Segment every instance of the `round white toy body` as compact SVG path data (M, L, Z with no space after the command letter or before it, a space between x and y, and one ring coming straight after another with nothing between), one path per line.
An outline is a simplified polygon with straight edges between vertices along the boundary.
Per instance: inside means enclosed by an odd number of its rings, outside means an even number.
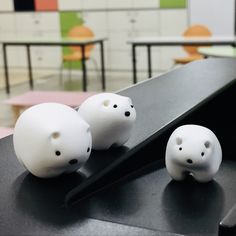
M171 135L168 141L166 149L166 154L165 159L167 171L174 180L183 180L187 175L191 174L196 181L203 182L207 182L213 179L213 178L219 169L222 159L222 152L220 144L215 134L209 129L205 127L197 125L184 125L177 128Z
M116 94L112 93L101 93L90 97L82 103L79 108L78 112L81 116L90 126L92 137L93 149L100 150L109 148L113 145L114 146L120 146L124 144L129 138L136 119L136 112L134 107L130 98Z
M35 176L43 178L54 177L64 173L69 173L77 170L86 162L89 157L91 151L92 141L89 125L85 122L73 108L59 103L43 103L38 105L33 106L22 113L18 119L15 126L13 136L13 142L16 155L21 164Z

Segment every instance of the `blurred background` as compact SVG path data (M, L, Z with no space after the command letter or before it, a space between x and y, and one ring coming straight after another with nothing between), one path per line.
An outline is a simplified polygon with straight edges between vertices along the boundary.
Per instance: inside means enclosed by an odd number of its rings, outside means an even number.
M106 84L106 91L113 92L133 84L132 56L131 44L127 41L141 37L163 37L182 36L191 25L203 25L209 29L211 36L216 37L235 37L235 0L111 0L2 0L0 4L0 43L15 40L36 40L44 42L65 40L69 38L77 38L76 33L81 34L84 39L104 37L104 53ZM81 50L71 47L49 46L31 46L30 50L32 70L34 85L34 91L45 91L82 92ZM10 93L5 92L5 72L2 47L0 49L0 127L13 129L16 118L14 112L15 107L5 101L24 94L31 90L28 79L29 75L27 57L27 52L24 46L8 46L7 51L7 62L9 75ZM155 77L185 63L176 63L175 58L186 57L187 53L182 45L170 46L152 47L151 53L152 59L152 76ZM87 77L87 92L101 92L101 62L100 48L98 44L94 44L92 48L88 49L88 55L86 59ZM138 82L148 79L147 52L146 47L139 47L136 51L137 74Z

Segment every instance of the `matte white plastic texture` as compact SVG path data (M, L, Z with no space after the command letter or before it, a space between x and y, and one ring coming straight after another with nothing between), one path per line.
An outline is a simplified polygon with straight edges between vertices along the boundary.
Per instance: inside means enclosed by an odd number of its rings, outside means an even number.
M92 144L92 140L89 126L79 115L77 111L70 107L59 103L43 103L31 107L24 111L17 120L14 130L13 137L13 142L16 155L21 164L30 172L37 177L45 178L54 177L66 173L70 173L75 171L81 167L86 162L90 155Z
M219 169L222 159L222 153L221 146L215 134L209 129L205 127L197 125L184 125L177 128L171 135L168 141L166 149L166 154L165 159L167 171L174 180L183 180L188 174L192 175L195 180L201 182L207 182L213 179Z
M101 94L94 95L90 97L82 103L78 111L78 112L85 121L87 121L90 126L92 137L93 149L100 150L104 150L108 149L112 146L120 146L127 142L130 137L136 118L136 112L132 102L130 98L116 94L112 93L99 93Z

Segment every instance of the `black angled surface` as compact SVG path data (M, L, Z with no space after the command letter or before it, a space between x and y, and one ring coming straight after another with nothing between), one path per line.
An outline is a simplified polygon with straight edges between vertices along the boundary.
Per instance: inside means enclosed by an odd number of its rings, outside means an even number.
M178 233L193 235L216 235L218 221L227 213L234 203L236 169L234 161L235 153L233 144L235 139L235 117L231 113L234 107L236 70L235 69L236 60L230 59L214 59L193 63L157 78L124 90L120 93L131 97L136 107L137 113L137 122L132 137L123 148L111 150L107 152L93 152L92 157L82 170L82 174L78 173L50 180L40 180L27 173L20 165L16 159L13 149L11 136L0 140L0 235L96 235L171 235L163 232ZM221 169L214 182L204 185L188 182L182 184L171 181L163 165L163 154L168 134L182 122L192 122L208 126L215 132L223 145L224 161ZM125 163L122 167L122 174L128 174L125 159L135 161L136 156L140 164L153 163L148 167L113 187L108 188L89 199L83 201L68 209L64 208L64 199L67 193L87 180L91 176L90 183L112 170L117 170L118 164ZM105 170L102 174L100 170Z

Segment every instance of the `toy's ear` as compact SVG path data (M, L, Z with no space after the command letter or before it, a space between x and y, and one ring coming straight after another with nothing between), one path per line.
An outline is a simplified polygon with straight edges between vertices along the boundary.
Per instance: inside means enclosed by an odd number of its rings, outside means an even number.
M204 144L205 147L208 148L212 145L211 144L210 141L205 141Z
M110 104L110 100L107 99L102 102L102 103L104 107L108 107Z
M51 134L50 138L53 139L58 139L60 136L61 135L60 132L56 131L55 131Z
M176 143L177 145L181 145L182 143L182 138L178 137L176 139Z

